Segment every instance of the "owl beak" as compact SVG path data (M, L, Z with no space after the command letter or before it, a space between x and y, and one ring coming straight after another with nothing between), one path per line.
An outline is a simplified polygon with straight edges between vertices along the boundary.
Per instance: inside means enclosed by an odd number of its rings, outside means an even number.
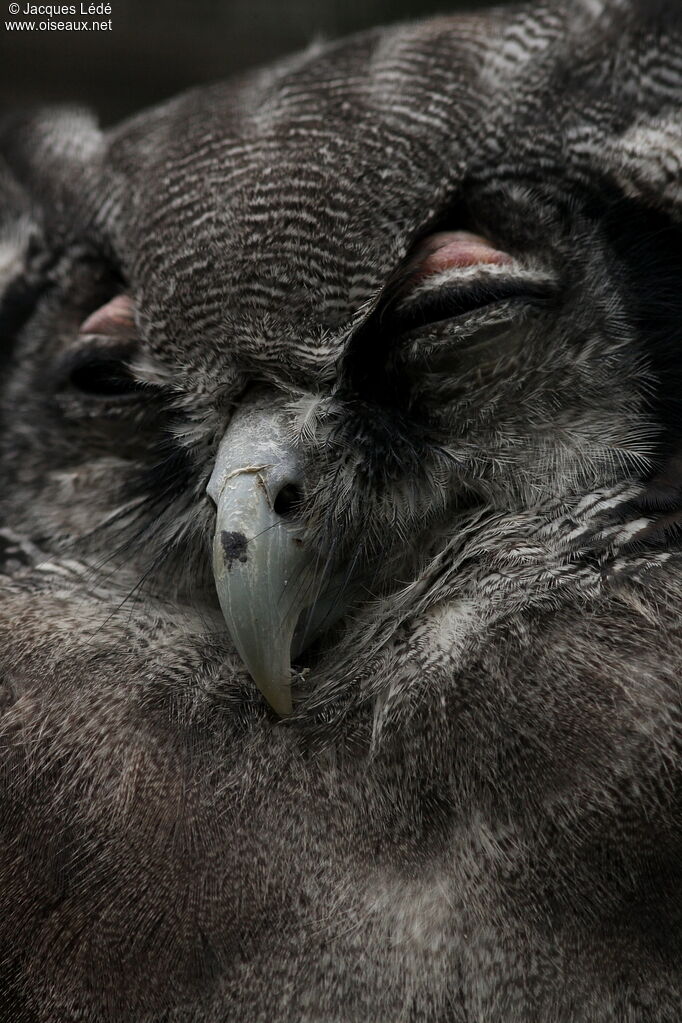
M292 440L291 419L283 409L276 409L271 401L253 400L236 412L222 440L207 491L218 509L213 547L213 568L218 598L231 637L249 673L271 707L282 717L291 713L291 660L314 639L329 617L328 601L318 601L320 587L305 541L304 531L291 512L300 491L300 469Z

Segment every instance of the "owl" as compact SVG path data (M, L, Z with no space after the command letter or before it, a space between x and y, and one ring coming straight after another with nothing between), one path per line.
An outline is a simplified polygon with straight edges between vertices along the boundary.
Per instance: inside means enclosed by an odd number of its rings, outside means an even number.
M0 1021L10 1023L675 1023L682 1001L682 11L651 0L547 1L384 28L321 45L230 83L198 88L103 132L86 110L63 107L5 119L0 128L0 836Z

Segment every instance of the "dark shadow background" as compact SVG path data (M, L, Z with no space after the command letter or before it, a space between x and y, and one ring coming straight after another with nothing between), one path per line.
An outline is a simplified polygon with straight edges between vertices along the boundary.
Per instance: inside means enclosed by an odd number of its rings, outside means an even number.
M330 38L382 23L490 6L490 0L329 0L111 0L112 14L97 16L112 21L111 32L8 31L5 21L45 20L45 16L22 14L27 0L20 0L22 13L13 18L8 12L9 0L0 0L0 113L37 104L78 101L96 109L104 125L199 82L219 79L302 47L318 38ZM55 15L53 20L82 20L68 15ZM75 0L48 0L55 7Z

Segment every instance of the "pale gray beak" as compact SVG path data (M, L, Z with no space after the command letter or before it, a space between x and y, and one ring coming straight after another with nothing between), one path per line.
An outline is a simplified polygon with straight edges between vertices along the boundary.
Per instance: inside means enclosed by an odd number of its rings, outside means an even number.
M292 713L291 660L340 614L328 588L322 600L315 560L307 549L305 532L294 516L301 485L299 463L292 438L291 417L281 405L262 397L250 401L235 414L221 442L207 492L218 507L213 550L213 567L218 596L229 633L248 671L272 708L282 716Z

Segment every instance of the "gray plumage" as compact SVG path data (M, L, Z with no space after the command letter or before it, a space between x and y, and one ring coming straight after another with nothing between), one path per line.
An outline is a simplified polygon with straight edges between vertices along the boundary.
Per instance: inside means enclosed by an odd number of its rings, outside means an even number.
M680 1018L682 933L680 449L682 218L682 18L673 4L628 0L559 1L383 29L315 48L235 83L196 90L101 134L87 112L60 109L5 123L0 135L1 448L0 795L0 1019L20 1023L252 1023L271 1020L444 1023L672 1023ZM296 663L293 716L279 722L254 687L227 634L214 591L210 551L216 511L205 490L228 421L253 392L285 411L303 477L294 515L325 578L342 577L344 614ZM513 259L474 293L434 275L412 280L421 239L466 229ZM122 291L135 303L136 337L78 335L84 320Z

